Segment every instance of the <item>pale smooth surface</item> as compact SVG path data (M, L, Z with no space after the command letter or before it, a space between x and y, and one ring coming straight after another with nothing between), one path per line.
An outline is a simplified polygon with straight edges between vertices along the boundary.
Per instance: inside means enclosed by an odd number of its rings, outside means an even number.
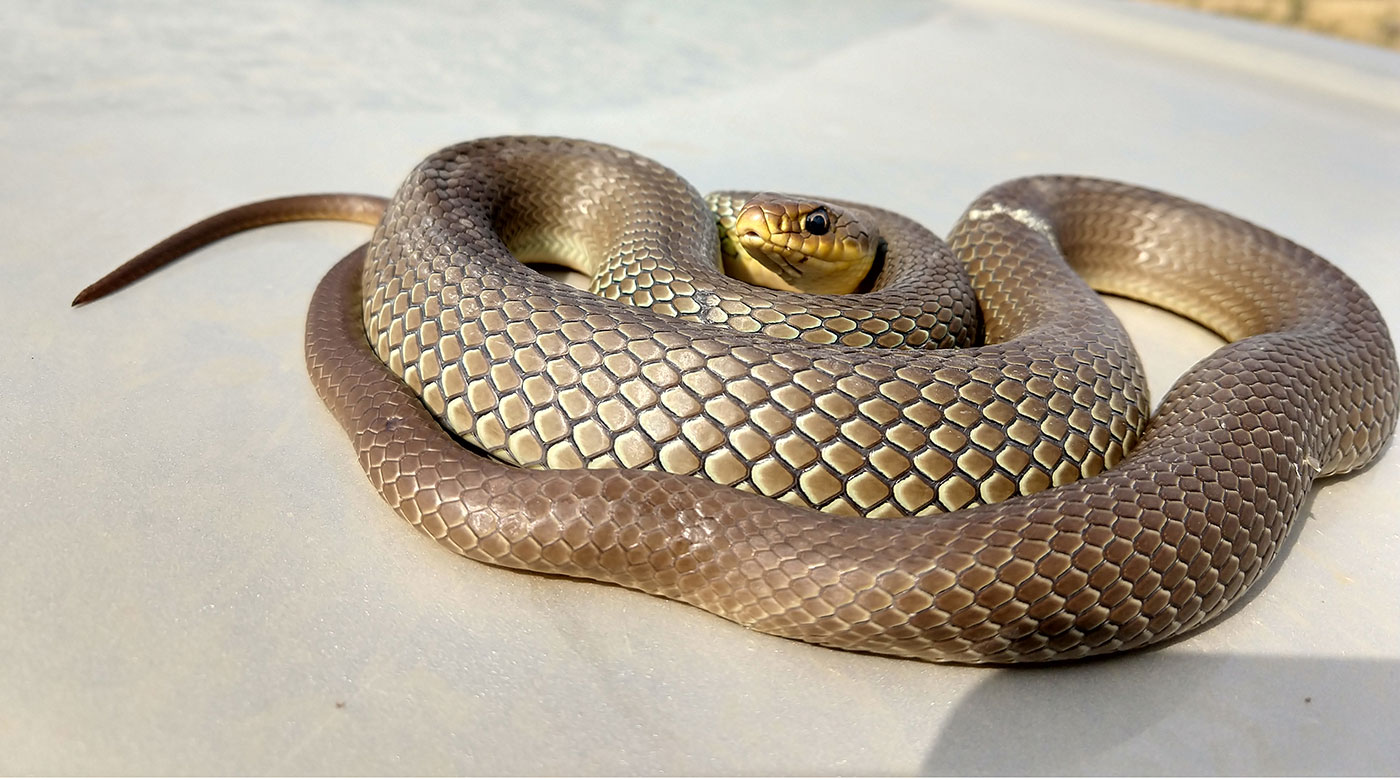
M70 311L71 295L123 259L183 225L234 203L280 194L337 189L388 194L421 156L453 141L500 133L556 133L615 143L666 162L703 189L752 187L823 193L894 207L944 231L980 190L1021 173L1062 172L1113 177L1174 192L1252 219L1322 253L1360 281L1393 323L1400 322L1400 284L1394 273L1400 167L1400 55L1285 30L1123 2L968 1L937 3L747 5L242 3L226 4L60 2L0 5L0 301L8 335L0 378L0 773L33 773L1335 773L1399 772L1400 572L1400 455L1394 447L1365 473L1322 484L1266 586L1216 624L1168 647L1105 661L1027 670L952 667L842 653L748 632L697 610L615 588L501 571L458 559L408 529L370 488L302 369L304 306L319 275L369 233L363 226L314 224L266 229L219 244L108 300ZM1201 330L1139 305L1116 301L1146 359L1155 393L1219 342Z

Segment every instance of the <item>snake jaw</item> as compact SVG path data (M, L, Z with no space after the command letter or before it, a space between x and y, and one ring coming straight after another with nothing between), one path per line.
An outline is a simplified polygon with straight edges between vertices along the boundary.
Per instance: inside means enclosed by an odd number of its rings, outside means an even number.
M843 294L854 292L870 269L878 248L879 238L847 210L808 199L771 193L760 193L750 198L741 210L735 222L734 231L738 243L750 256L796 289L810 293Z
M795 258L790 258L789 253L782 247L768 240L761 234L754 232L748 232L739 235L739 243L748 254L766 268L776 274L786 282L795 286L802 275L802 271L799 265L807 259L799 255Z

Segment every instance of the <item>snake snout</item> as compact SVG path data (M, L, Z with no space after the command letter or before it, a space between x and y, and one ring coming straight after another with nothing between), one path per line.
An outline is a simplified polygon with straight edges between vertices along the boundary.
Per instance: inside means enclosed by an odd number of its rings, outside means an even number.
M772 231L767 215L762 207L751 203L741 210L736 219L734 231L742 244L748 247L761 245L767 241Z
M764 267L786 281L791 281L795 270L790 260L784 256L783 252L772 243L771 235L755 230L738 233L738 242L747 254Z

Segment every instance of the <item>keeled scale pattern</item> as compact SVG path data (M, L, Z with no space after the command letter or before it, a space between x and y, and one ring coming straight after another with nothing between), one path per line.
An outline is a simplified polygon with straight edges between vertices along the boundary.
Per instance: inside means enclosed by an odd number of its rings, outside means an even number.
M1036 360L1077 367L1094 383L1105 380L1091 366L1120 348L1092 344L1104 333L1094 321L1054 357L1030 357L1013 347L1045 326L1030 289L1049 280L1018 281L1024 257L1065 245L1098 284L1126 287L1143 272L1180 285L1226 276L1227 291L1200 291L1209 304L1194 310L1209 326L1239 338L1196 366L1176 384L1136 446L1122 462L1097 476L1010 500L938 516L866 521L791 506L695 478L628 469L523 471L471 454L442 431L413 394L373 355L361 337L360 254L347 258L321 283L308 318L308 362L315 384L353 439L370 479L405 517L457 553L502 565L610 581L694 604L758 630L838 647L938 660L997 662L1053 660L1135 647L1178 633L1217 615L1262 572L1274 555L1314 478L1362 465L1375 456L1394 430L1397 402L1395 353L1380 315L1361 289L1325 261L1283 239L1200 206L1139 189L1092 180L1047 178L1010 182L980 198L949 239L970 262L994 345L966 352L949 378L958 404L964 387L978 385L979 355L998 355L1005 374L1030 386ZM1204 247L1227 250L1231 263L1198 252ZM1086 410L1071 389L1072 412Z

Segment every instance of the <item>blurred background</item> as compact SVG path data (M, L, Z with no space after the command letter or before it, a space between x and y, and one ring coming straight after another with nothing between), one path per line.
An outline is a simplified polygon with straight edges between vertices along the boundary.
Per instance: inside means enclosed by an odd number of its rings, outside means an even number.
M1254 19L1265 22L1294 26L1336 36L1400 50L1400 0L1147 0L1164 4L1190 7L1209 12Z

